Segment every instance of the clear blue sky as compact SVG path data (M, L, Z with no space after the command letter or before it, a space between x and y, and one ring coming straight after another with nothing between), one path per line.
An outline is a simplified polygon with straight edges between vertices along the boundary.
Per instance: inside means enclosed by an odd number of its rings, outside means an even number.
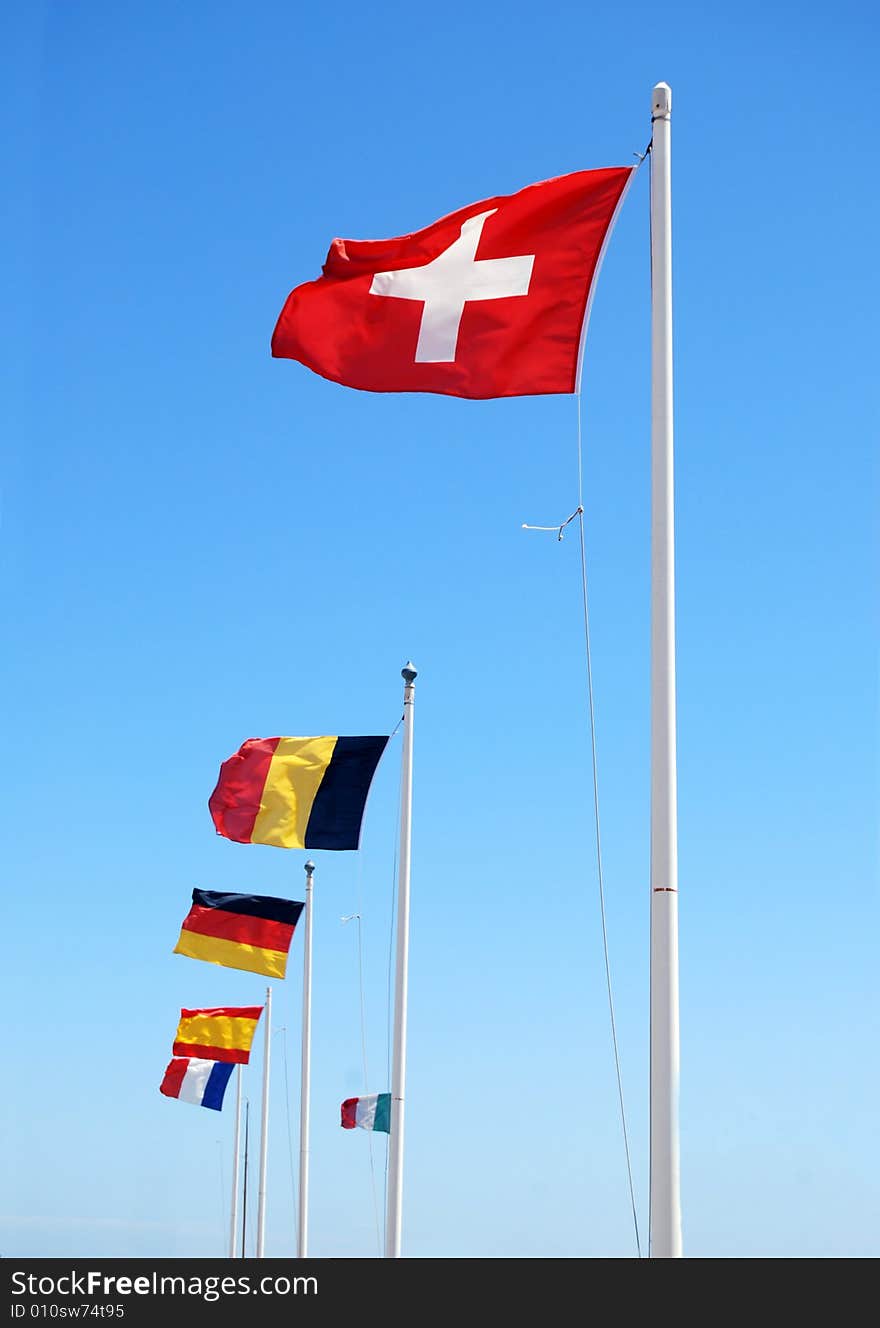
M634 1254L610 1049L596 892L576 540L523 533L521 522L558 522L577 505L573 398L474 401L350 392L268 355L273 323L291 286L316 276L332 237L400 235L466 203L574 169L628 163L648 142L650 87L664 77L673 87L683 1194L685 1251L694 1256L876 1256L877 629L876 185L876 11L872 5L604 6L480 3L425 12L411 5L32 4L6 16L7 207L2 246L12 309L5 331L4 589L5 1163L0 1251L7 1256L223 1254L232 1120L159 1097L179 1007L260 1001L261 980L171 955L193 885L302 897L304 854L233 845L215 836L205 805L221 762L249 735L388 732L401 714L400 667L410 655L419 667L404 1251L414 1256L625 1256ZM608 914L640 1217L647 1206L649 635L649 293L647 172L640 173L618 222L596 296L584 370L586 509ZM362 912L371 1089L386 1088L386 975L400 739L378 773L360 854L318 857L314 1009L312 1252L369 1257L376 1253L367 1136L338 1129L338 1102L362 1087L356 928L339 917ZM292 1208L283 1069L286 1045L295 1142L302 937L277 998L268 1253L292 1250ZM259 1098L259 1056L247 1092Z

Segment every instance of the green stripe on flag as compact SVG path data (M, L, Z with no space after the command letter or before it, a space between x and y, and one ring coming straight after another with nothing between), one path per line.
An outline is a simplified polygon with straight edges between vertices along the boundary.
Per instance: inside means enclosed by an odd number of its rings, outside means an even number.
M390 1133L391 1103L391 1093L381 1093L377 1095L375 1115L373 1125L373 1130Z

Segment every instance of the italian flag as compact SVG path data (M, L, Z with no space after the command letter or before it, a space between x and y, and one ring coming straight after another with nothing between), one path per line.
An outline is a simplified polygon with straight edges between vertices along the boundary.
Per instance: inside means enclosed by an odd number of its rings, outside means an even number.
M350 1129L358 1127L365 1129L390 1133L391 1093L379 1093L344 1100L341 1107L341 1128Z

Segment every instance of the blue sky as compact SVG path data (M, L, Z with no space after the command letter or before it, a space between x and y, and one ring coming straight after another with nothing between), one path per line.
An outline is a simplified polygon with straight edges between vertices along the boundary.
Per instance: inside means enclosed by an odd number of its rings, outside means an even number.
M401 714L401 664L419 666L404 1251L412 1256L632 1256L634 1250L611 1059L596 891L576 541L520 530L564 519L576 505L575 400L565 397L478 402L352 393L268 356L273 323L291 286L316 276L332 237L400 235L464 204L570 170L627 163L648 143L650 88L661 77L672 84L684 1250L693 1257L876 1256L877 605L876 174L870 169L878 18L870 5L701 7L475 4L441 15L406 6L169 5L35 4L7 17L8 206L3 247L12 308L3 353L6 763L4 814L7 1177L0 1214L4 1256L223 1254L232 1121L158 1095L179 1007L259 1001L261 980L171 955L193 885L302 897L304 856L216 838L205 807L221 761L249 735L389 732ZM608 917L640 1220L647 1210L649 639L649 294L647 172L640 173L618 221L594 303L583 378L586 514ZM362 913L371 1089L385 1089L388 947L400 738L378 772L359 854L318 857L315 943L312 1252L329 1257L376 1255L367 1135L339 1131L338 1102L363 1088L356 931L341 915ZM295 1145L301 938L277 998L267 1253L293 1249L284 1054ZM259 1056L246 1091L258 1107Z

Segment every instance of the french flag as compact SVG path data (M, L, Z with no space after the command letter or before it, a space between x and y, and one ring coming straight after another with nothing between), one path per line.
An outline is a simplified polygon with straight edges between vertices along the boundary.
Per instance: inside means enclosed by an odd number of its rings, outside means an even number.
M193 1104L219 1111L221 1110L225 1091L234 1067L233 1063L191 1058L173 1058L168 1066L159 1090L163 1095Z

